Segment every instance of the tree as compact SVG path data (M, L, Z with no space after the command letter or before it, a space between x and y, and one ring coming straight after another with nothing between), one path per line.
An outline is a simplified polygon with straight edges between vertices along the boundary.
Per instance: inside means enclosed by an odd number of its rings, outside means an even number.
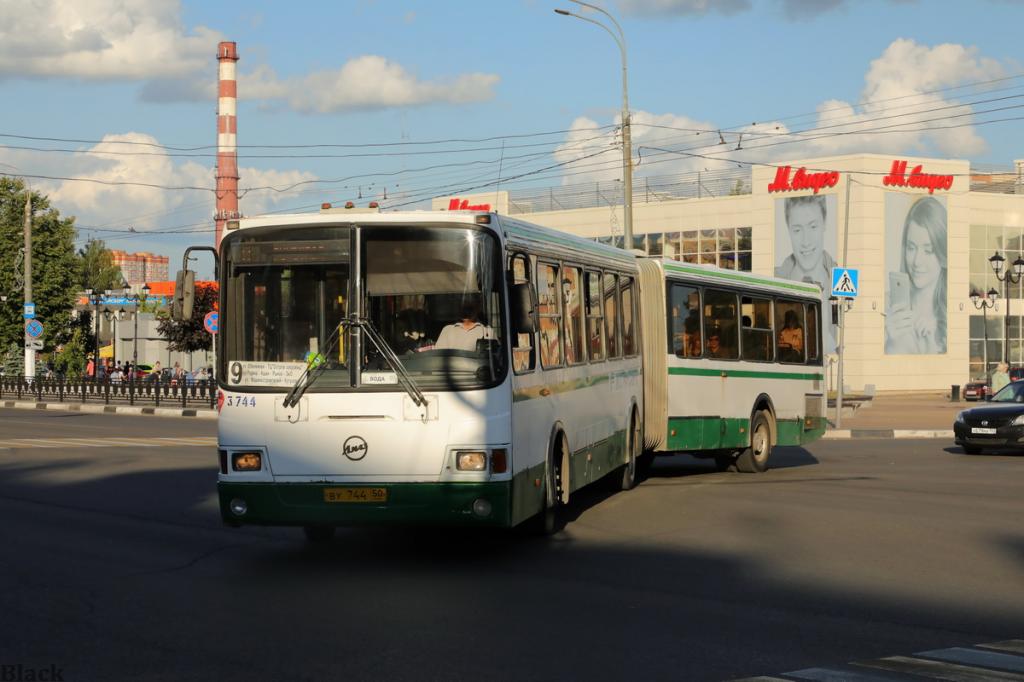
M177 352L183 352L208 351L212 349L213 335L205 330L203 322L205 315L209 312L216 309L218 298L218 290L217 286L196 286L192 317L188 320L177 321L164 314L159 318L158 331L168 342L170 350Z
M75 219L61 217L59 211L51 206L48 197L32 191L31 196L32 224L32 285L37 319L44 324L44 351L49 351L70 338L71 317L80 278L80 264L74 253ZM3 176L0 180L0 293L8 298L0 306L0 347L24 346L24 323L21 307L24 278L23 248L24 244L24 211L27 187L22 179Z
M116 290L120 292L123 280L121 269L113 264L112 255L110 251L102 240L90 239L78 254L81 264L81 289L91 288L96 291Z

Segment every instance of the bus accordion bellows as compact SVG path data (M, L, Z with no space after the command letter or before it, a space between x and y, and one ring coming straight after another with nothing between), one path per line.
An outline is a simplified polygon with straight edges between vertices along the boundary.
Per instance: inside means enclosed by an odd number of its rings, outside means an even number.
M510 527L528 523L541 532L553 532L572 493L601 479L627 491L654 454L684 452L714 458L720 469L764 472L773 446L808 443L825 430L819 290L814 286L710 267L658 260L492 213L475 211L421 212L340 211L328 208L317 214L259 216L229 222L218 252L220 328L217 338L219 499L225 524L301 526L312 541L329 539L337 526L394 523Z

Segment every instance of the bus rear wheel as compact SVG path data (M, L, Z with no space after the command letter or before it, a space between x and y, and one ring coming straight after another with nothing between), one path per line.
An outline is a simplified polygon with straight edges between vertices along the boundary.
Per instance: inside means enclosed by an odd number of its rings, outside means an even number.
M751 421L750 432L751 445L743 450L736 459L736 467L738 471L745 473L761 473L767 470L768 462L772 449L770 416L762 410L755 413Z
M621 475L618 479L620 489L624 491L630 490L636 485L638 478L638 467L640 467L642 438L639 421L635 411L631 418L630 430L627 439L627 462L621 469Z

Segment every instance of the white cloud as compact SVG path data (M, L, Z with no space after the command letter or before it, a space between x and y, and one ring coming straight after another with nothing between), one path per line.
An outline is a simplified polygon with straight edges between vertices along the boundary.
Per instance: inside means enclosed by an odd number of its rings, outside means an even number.
M618 5L623 13L641 16L662 16L666 15L685 16L692 16L716 13L727 15L748 11L753 8L751 0L618 0Z
M967 159L984 153L988 146L972 122L976 108L955 96L955 87L999 78L1009 71L1001 62L981 56L976 48L952 44L925 46L908 39L897 39L869 65L858 105L832 98L817 105L815 121L790 127L779 121L767 121L727 131L721 144L717 122L695 121L684 116L633 111L632 141L637 175L669 175L704 169L734 168L736 161L773 163L781 160L852 153L916 153ZM581 161L587 154L617 145L616 132L602 134L597 140L588 140L599 123L581 117L572 123L571 131L554 155L559 162L581 160L566 170L565 184L613 180L622 177L615 153ZM974 99L984 99L984 88L966 90L980 92ZM670 149L677 153L668 154L658 149Z
M377 55L365 55L349 60L339 69L317 71L301 77L280 78L271 68L265 66L239 76L239 98L266 101L281 101L294 110L304 113L326 114L352 110L367 110L391 107L403 107L442 103L455 104L473 103L492 99L499 77L493 74L469 73L446 79L427 81L418 78L399 64Z
M37 0L22 6L7 2L0 23L0 75L13 76L75 77L89 79L144 79L181 76L209 68L221 33L203 26L186 29L180 21L181 8L179 0Z

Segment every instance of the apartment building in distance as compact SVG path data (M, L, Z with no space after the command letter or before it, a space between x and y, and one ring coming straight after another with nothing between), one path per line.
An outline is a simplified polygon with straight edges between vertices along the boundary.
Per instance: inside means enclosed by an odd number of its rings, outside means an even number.
M140 286L148 281L164 281L169 279L169 257L146 252L129 253L118 250L111 250L113 264L120 268L123 276L130 286Z

